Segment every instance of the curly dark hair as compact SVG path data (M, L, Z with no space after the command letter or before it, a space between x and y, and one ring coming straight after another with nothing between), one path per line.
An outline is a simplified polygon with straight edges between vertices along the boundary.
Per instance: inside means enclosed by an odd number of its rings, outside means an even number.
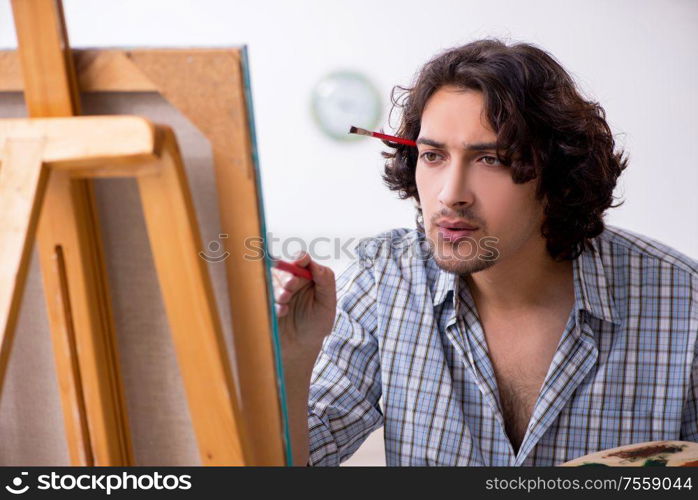
M571 77L550 54L530 44L520 43L508 46L498 39L484 39L442 52L429 61L417 74L413 87L394 86L391 96L392 110L402 109L401 120L396 132L398 136L416 140L420 132L421 116L428 99L441 87L448 85L482 92L486 115L497 136L497 155L502 163L510 168L513 181L521 184L537 177L536 198L544 202L545 217L541 229L549 254L557 261L575 259L585 248L592 248L588 241L604 231L603 213L607 208L621 206L611 204L617 179L627 165L627 158L622 150L615 152L615 142L602 107L596 102L585 100L578 91ZM417 203L417 228L424 232L421 209L415 180L417 149L411 146L384 141L391 151L381 153L386 160L383 179L390 189L398 192L401 199L413 198Z

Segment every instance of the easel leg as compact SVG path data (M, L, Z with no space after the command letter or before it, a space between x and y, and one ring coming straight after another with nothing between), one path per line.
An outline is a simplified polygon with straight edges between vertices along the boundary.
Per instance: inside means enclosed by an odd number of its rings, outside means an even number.
M65 172L53 171L48 185L37 238L45 293L65 425L66 436L72 465L99 466L126 466L135 464L119 367L119 361L106 281L106 268L101 259L103 253L99 236L99 227L92 217L96 213L93 205L90 181L71 179Z
M0 248L0 394L3 385L25 284L27 270L39 216L48 178L48 169L42 164L43 138L28 138L26 139L9 139L5 142L2 163L0 169Z
M242 465L246 463L241 444L242 431L239 416L237 396L206 264L198 255L202 247L192 201L181 159L173 133L168 129L162 128L164 137L160 173L138 176L139 188L152 251L182 377L187 395L192 423L197 439L203 465Z
M48 184L43 212L40 218L37 239L44 287L54 348L69 454L72 465L103 465L120 466L133 465L134 461L122 384L120 378L114 326L111 314L99 228L90 180L69 181L54 174ZM12 4L22 67L25 98L30 117L53 117L79 115L79 93L60 0L13 0Z

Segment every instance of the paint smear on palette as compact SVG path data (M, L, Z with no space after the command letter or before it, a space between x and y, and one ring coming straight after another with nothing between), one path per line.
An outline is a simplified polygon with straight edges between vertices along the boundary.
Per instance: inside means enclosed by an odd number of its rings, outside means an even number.
M647 446L625 450L621 450L614 453L610 453L605 457L616 457L633 461L645 458L649 458L658 455L673 454L681 451L686 447L683 445L678 446L674 445L655 445L651 446Z
M698 443L683 441L652 441L654 442L637 443L591 453L562 464L564 466L628 466L651 467L698 467Z
M655 458L653 459L649 459L644 462L643 466L647 467L652 466L666 467L668 460L664 458Z

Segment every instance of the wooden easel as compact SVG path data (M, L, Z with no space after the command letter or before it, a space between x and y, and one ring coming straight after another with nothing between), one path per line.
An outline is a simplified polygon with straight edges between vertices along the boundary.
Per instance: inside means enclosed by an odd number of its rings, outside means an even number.
M3 148L0 176L1 211L0 234L3 244L0 256L0 389L6 370L33 236L36 231L71 461L75 465L134 465L106 276L91 182L92 177L133 176L137 179L156 266L203 465L240 465L258 462L250 453L249 418L244 429L205 264L196 254L202 247L176 140L168 127L153 125L138 117L90 117L56 118L76 115L79 111L75 73L72 64L59 0L12 0L29 116L51 119L0 120L0 144Z
M202 247L191 198L174 134L168 127L153 125L140 117L115 116L0 120L0 143L4 145L0 175L0 236L3 242L0 253L0 384L8 361L34 235L47 191L54 177L78 179L132 176L137 179L155 262L203 463L228 464L240 461L241 449L233 383L212 290L204 261L196 255ZM70 331L60 340L77 387L82 383L75 342ZM90 429L85 429L85 433L72 436L75 445L81 445L87 462L97 462L91 454ZM56 251L54 269L61 286L58 292L63 297L65 265L60 246ZM123 441L123 460L131 461L130 441Z

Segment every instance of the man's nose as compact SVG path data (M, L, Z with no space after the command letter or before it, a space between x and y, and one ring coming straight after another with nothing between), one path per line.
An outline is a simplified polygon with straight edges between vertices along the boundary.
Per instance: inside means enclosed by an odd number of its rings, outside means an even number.
M472 205L474 201L474 194L472 190L467 167L463 166L456 162L451 162L443 172L442 184L438 199L441 204L451 208L459 207L465 205Z

